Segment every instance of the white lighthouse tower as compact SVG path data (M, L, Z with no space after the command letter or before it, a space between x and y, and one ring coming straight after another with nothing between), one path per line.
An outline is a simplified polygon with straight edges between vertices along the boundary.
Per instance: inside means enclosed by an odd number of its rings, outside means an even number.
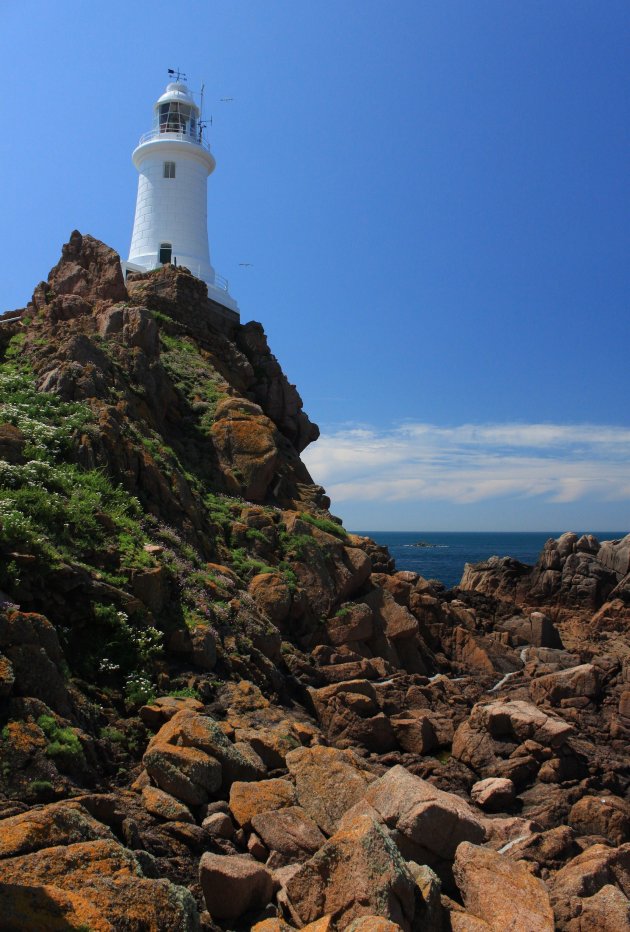
M186 267L207 285L209 298L232 311L238 311L238 305L229 293L227 280L216 274L210 260L207 225L207 179L217 165L204 138L199 108L178 72L178 80L167 85L166 90L154 105L153 128L141 137L132 157L139 174L139 181L132 239L128 261L124 264L125 270L145 271L170 263Z

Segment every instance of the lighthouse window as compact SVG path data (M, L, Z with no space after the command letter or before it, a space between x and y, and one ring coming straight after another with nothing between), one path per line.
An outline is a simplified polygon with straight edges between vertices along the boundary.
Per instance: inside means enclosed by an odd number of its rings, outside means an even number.
M161 243L159 253L159 260L160 264L168 264L171 262L172 254L172 244L168 243Z
M175 178L176 174L176 162L166 161L164 163L164 167L163 178Z

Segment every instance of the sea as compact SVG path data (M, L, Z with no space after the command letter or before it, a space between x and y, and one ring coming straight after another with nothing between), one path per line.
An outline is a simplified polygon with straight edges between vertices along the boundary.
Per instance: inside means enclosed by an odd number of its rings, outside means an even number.
M438 579L449 589L459 583L466 563L480 562L492 556L509 556L527 564L535 563L546 541L560 536L561 531L524 532L408 532L357 531L355 533L372 538L379 544L387 546L399 570L411 570L428 579ZM590 531L601 541L621 538L629 532L610 531L596 532Z

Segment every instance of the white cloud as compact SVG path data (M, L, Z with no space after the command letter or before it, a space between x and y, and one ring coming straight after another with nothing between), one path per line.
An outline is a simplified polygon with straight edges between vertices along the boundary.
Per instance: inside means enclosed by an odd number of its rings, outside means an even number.
M320 440L305 451L303 457L314 479L326 487L334 502L382 500L392 502L440 500L463 504L496 498L523 498L539 496L550 502L565 503L587 498L608 501L630 500L630 428L596 425L516 424L466 424L452 427L406 422L385 430L360 426L346 426L323 432Z

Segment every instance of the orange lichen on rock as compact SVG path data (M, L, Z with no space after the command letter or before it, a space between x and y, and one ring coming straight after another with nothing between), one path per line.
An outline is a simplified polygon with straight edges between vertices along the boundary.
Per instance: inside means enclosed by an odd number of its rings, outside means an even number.
M85 930L89 928L91 932L114 932L114 926L108 921L100 910L81 895L49 884L38 886L29 886L16 883L0 883L0 911L2 928L7 932L67 932L67 930Z
M297 800L295 789L292 783L284 779L270 779L253 783L237 782L233 783L230 792L229 806L232 813L241 826L248 827L255 816L264 812L296 805Z

